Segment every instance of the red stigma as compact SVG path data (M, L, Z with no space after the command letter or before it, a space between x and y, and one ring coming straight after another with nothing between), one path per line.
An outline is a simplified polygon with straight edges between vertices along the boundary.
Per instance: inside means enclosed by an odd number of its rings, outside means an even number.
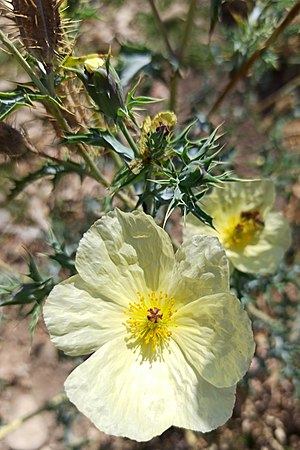
M158 320L161 320L163 315L159 313L160 309L156 307L152 308L154 309L151 308L146 311L150 313L147 315L147 319L152 322L154 323L158 323Z

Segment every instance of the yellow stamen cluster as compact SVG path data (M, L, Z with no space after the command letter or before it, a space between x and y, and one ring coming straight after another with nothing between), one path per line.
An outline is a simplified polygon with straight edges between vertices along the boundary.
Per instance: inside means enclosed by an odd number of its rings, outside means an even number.
M220 231L223 236L223 244L225 248L244 247L249 244L254 243L258 237L264 226L264 223L260 214L258 210L248 211L241 212L240 216L234 216L230 218L229 223Z
M129 310L125 313L130 316L127 321L127 325L133 336L142 340L144 344L152 343L152 350L156 350L158 346L161 347L166 342L167 342L172 334L170 327L175 326L173 316L176 311L173 306L175 302L173 297L161 291L157 293L152 291L145 296L138 292L139 301L129 304Z

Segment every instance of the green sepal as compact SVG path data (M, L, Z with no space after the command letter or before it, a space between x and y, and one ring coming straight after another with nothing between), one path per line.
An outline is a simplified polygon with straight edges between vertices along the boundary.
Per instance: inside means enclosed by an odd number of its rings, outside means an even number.
M67 69L74 72L82 82L84 85L86 90L101 112L107 117L116 121L118 117L118 109L126 110L124 92L118 75L110 63L110 58L108 57L105 62L105 67L102 66L91 72L85 69L81 70L71 68Z

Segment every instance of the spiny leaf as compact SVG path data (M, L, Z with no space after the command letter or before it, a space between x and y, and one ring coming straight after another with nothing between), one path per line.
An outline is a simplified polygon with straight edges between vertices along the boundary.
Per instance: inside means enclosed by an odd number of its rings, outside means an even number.
M110 187L110 190L113 194L127 186L131 184L136 183L141 179L145 171L145 167L141 165L137 171L133 171L127 166L122 167L116 174Z
M38 269L34 259L32 255L28 253L29 257L29 264L28 262L29 273L28 275L33 281L38 282L42 282L43 280L43 279Z
M41 303L44 298L48 295L54 286L54 281L50 278L43 281L37 282L25 283L21 284L19 288L16 292L12 294L12 299L8 300L1 303L0 306L13 305L24 305L33 303L38 302L36 303Z
M157 103L163 101L163 99L157 99L152 97L142 96L138 96L136 97L132 97L128 100L127 101L127 107L128 111L130 111L134 108L139 108L144 106L148 104L152 104Z
M59 164L47 163L41 168L34 172L19 180L14 180L15 186L11 191L8 197L9 200L13 198L17 195L29 184L37 180L46 176L53 176L53 182L57 183L61 176L71 173L77 173L82 178L87 174L86 170L85 165L78 164L70 161L63 161Z
M48 257L58 262L61 266L61 267L65 268L69 270L71 275L73 275L77 273L75 266L75 261L70 256L65 249L65 248L64 244L60 244L57 239L52 230L50 233L50 240L49 244L56 254L52 255L48 255Z
M196 217L200 220L206 225L210 226L210 227L214 228L213 223L213 218L209 215L201 208L200 208L199 204L194 202L194 201L191 200L187 202L187 212L190 212Z
M1 121L16 109L17 109L23 106L32 107L33 105L33 101L49 102L64 111L67 111L59 100L52 97L48 95L37 94L32 91L31 88L26 85L19 85L14 91L7 93L0 92L0 121Z
M32 102L30 98L26 93L18 89L14 91L9 93L0 93L0 122L11 113L22 106L26 106L31 107L33 106Z
M96 146L100 146L114 151L118 154L123 157L126 162L131 162L134 158L134 154L132 149L125 146L119 142L119 140L112 135L107 131L103 131L96 129L89 129L92 130L88 133L72 134L67 134L63 142L65 144L72 144L76 143L81 142L87 143Z
M2 293L6 298L10 293L10 298L1 303L0 302L0 306L11 305L24 305L34 303L40 304L43 300L50 292L54 285L52 278L44 279L40 273L33 257L30 253L29 256L28 266L29 272L27 276L33 281L25 283L8 283L6 291L2 288Z
M187 127L179 134L174 137L171 142L172 144L173 145L174 145L179 142L181 142L187 140L187 137L190 131L196 123L197 122L195 119L194 121L187 125Z
M141 72L150 74L151 77L155 76L160 77L161 68L165 62L171 63L174 70L178 69L178 62L173 58L167 58L158 51L157 53L146 47L141 45L139 46L126 44L122 46L119 56L121 60L121 74L120 76L123 86L128 86Z
M121 80L123 85L127 86L138 74L140 72L147 67L151 67L151 64L153 56L150 50L144 47L134 47L126 45L122 48L120 56L121 56L122 62Z

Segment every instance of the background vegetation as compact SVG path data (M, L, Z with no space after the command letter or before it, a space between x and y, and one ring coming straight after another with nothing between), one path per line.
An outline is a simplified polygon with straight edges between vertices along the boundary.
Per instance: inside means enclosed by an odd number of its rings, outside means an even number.
M0 419L3 425L0 448L7 449L184 449L239 450L254 449L287 450L300 448L300 362L299 251L300 199L299 161L300 147L299 56L300 2L285 0L260 1L248 0L181 2L176 0L136 1L131 0L65 1L63 16L68 37L61 35L61 25L54 21L55 52L47 56L36 51L26 60L37 80L33 79L4 40L6 36L25 56L29 42L18 38L17 30L6 9L8 2L2 0L0 70L0 188L1 302L0 380L1 394ZM106 436L97 430L61 395L63 381L77 362L57 352L50 343L41 318L41 305L54 284L74 272L74 256L80 237L99 216L114 206L131 209L137 202L132 185L123 189L124 146L127 142L114 118L96 114L91 100L74 72L60 70L71 51L73 56L111 53L112 65L119 75L126 94L141 80L134 95L147 100L140 100L139 124L146 115L165 110L174 110L178 118L177 130L182 130L193 120L195 137L205 140L220 123L218 144L224 147L217 160L236 176L243 178L272 177L277 187L277 208L286 215L293 232L293 244L275 275L256 277L235 272L231 284L252 318L257 348L255 358L246 378L240 383L233 417L225 426L205 435L173 428L148 443L139 444L123 439ZM177 244L181 241L180 212L176 207L165 227ZM107 126L119 140L110 146L93 133ZM161 224L166 210L162 201L156 215ZM42 74L36 62L41 58L49 71ZM61 99L65 109L57 108L51 98ZM26 418L22 427L14 421L19 415ZM129 133L136 137L134 127L128 127ZM221 176L220 168L215 168L214 176ZM152 103L149 98L160 98L160 103ZM140 196L141 203L147 204L147 197Z

